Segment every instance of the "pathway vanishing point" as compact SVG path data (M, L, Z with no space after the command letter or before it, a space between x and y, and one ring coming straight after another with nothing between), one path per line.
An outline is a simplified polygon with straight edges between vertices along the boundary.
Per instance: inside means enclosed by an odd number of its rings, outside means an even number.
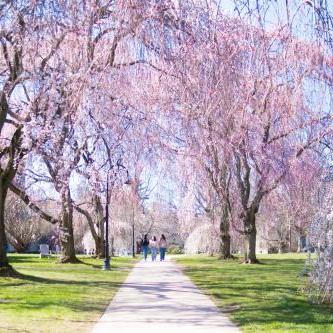
M177 265L169 260L162 262L147 261L141 261L135 266L107 309L93 329L91 333L216 333L238 333L242 332L226 316L221 313L208 296L204 295L181 271Z

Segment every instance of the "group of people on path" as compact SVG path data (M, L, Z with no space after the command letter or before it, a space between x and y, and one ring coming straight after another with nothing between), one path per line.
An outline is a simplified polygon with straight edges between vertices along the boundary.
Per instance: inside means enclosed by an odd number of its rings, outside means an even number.
M159 249L160 258L160 262L165 260L165 255L167 247L167 243L166 238L163 233L159 241L158 241L156 237L157 236L154 236L150 239L148 239L148 235L146 234L142 242L143 255L145 260L147 260L148 252L150 247L152 259L152 261L156 261L157 253Z

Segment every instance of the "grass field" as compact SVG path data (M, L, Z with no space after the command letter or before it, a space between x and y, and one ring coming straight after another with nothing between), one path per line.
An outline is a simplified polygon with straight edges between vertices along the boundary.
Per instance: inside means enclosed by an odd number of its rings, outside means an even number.
M237 261L232 262L220 261L216 258L203 256L181 257L175 260L184 267L184 271L198 287L213 298L216 303L233 321L239 325L244 332L259 333L276 333L280 332L297 333L333 333L333 309L326 306L310 305L301 291L305 281L298 274L303 270L305 256L301 254L286 254L282 255L266 255L260 257L262 265L247 265L241 264Z
M101 260L80 257L84 264L67 264L63 265L56 263L56 259L39 258L38 255L11 255L10 260L13 266L21 273L25 275L23 279L0 278L0 332L62 333L89 332L95 322L101 315L126 276L134 262L132 258L116 258L111 261L111 272L101 270Z

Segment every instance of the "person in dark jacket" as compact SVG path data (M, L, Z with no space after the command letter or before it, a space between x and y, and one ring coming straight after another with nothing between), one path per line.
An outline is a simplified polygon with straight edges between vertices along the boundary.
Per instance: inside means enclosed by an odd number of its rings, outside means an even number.
M148 236L146 233L142 242L142 248L145 261L147 258L149 246L149 241Z

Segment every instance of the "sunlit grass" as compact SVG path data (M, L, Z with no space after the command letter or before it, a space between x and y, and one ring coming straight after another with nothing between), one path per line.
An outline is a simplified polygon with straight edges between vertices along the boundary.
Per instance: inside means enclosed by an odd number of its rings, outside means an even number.
M22 279L0 278L0 332L50 332L54 333L61 332L89 332L95 322L100 316L127 275L134 262L131 258L114 258L111 263L111 271L101 271L102 260L80 257L84 264L58 264L55 258L50 259L46 258L41 259L36 255L11 255L10 260L15 269L24 275Z
M262 332L269 333L285 332L294 333L333 333L333 307L313 305L308 302L302 291L305 281L300 275L304 268L305 254L285 254L283 255L265 255L260 257L262 265L249 265L241 264L237 261L221 261L214 257L198 256L176 258L177 262L183 265L185 273L206 293L212 296L217 305L228 314L233 321L239 325L244 332L258 333Z

